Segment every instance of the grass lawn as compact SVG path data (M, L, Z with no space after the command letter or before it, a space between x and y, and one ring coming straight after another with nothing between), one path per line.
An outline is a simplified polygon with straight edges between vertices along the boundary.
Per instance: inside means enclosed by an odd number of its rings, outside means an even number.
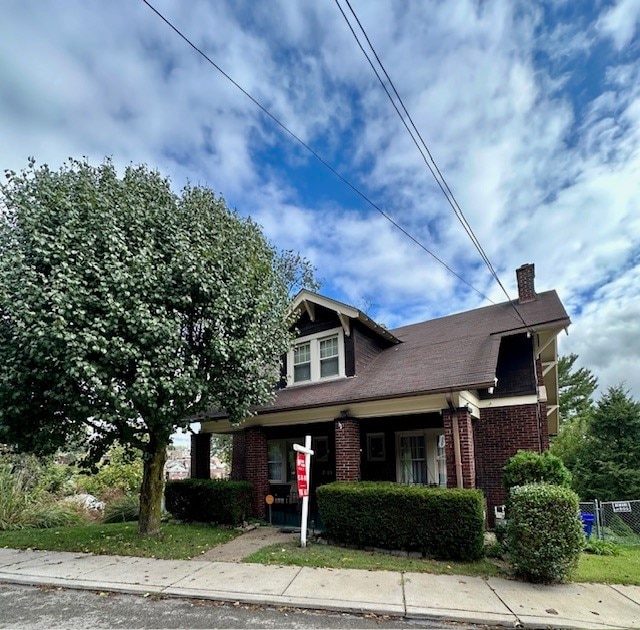
M290 565L316 567L413 572L493 577L497 576L508 577L509 573L490 560L482 560L475 562L438 561L427 559L409 558L328 545L323 545L310 543L305 549L299 548L296 542L269 546L245 558L244 562L268 564ZM621 547L619 556L602 556L587 554L581 554L579 566L573 578L574 582L591 582L640 585L640 547Z
M84 552L105 555L117 555L147 557L170 559L191 559L222 543L229 541L237 535L237 531L204 525L170 524L162 524L160 536L147 538L137 534L137 522L111 524L93 524L71 527L44 529L30 529L0 532L0 547L10 548Z
M245 558L244 562L268 564L289 565L317 567L374 570L384 570L461 575L494 576L500 574L500 569L493 563L483 560L475 562L449 562L415 558L402 557L334 546L309 543L304 550L294 542L269 546Z
M619 555L614 556L582 554L578 568L572 580L579 582L596 582L620 584L640 585L640 546L633 547L619 547Z

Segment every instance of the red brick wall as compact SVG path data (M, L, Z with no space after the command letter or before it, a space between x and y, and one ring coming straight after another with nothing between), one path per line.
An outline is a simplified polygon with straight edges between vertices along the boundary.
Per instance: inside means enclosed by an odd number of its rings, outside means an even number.
M266 517L265 496L269 493L267 447L267 442L264 430L260 427L253 427L246 430L244 438L245 454L245 479L253 484L252 495L252 515L256 517L264 519Z
M242 432L235 432L232 437L232 464L230 478L234 480L245 480L245 463L246 459L245 446L245 434Z
M351 418L340 418L335 421L335 443L336 465L336 481L356 481L360 480L360 468L361 454L359 420Z
M548 444L548 434L545 416L544 422L539 423L538 404L481 409L481 419L476 422L474 434L476 461L476 474L477 486L483 490L487 498L489 523L492 525L494 521L494 506L504 504L506 496L502 483L502 471L507 459L520 450L530 450L538 452L545 449Z
M458 423L458 432L460 444L460 452L462 467L463 488L476 488L476 477L474 432L472 419L466 408L454 410L442 410L446 445L447 486L451 488L457 487L457 478L455 462L454 431L453 417L457 417Z

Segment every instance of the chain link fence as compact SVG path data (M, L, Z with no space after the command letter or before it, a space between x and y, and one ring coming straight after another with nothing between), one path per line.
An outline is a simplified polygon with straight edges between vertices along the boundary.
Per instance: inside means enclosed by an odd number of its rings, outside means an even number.
M593 516L592 537L602 540L606 540L619 545L640 546L640 500L622 501L601 501L580 502L580 509L583 514Z

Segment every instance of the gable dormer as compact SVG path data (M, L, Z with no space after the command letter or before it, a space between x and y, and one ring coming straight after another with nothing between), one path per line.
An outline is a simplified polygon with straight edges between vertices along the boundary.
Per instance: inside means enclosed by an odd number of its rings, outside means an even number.
M296 314L296 320L292 328L296 335L296 340L284 359L283 376L287 386L295 386L322 382L355 376L358 369L362 369L379 352L399 342L390 332L353 307L309 291L303 290L296 296L291 308Z

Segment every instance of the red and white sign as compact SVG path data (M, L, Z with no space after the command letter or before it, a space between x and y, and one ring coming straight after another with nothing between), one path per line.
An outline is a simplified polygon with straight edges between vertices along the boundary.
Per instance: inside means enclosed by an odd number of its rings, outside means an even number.
M300 498L307 497L309 496L308 479L306 464L306 457L304 453L298 452L296 455L296 469L298 493Z

